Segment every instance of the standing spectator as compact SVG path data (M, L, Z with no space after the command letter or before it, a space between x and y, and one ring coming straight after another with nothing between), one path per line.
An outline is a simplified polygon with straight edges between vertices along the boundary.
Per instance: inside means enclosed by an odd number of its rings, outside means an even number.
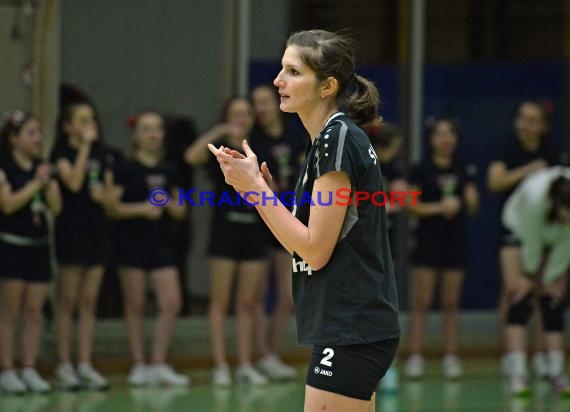
M422 164L413 168L410 179L411 191L422 191L421 199L415 205L409 201L407 205L411 214L418 218L415 249L412 260L413 266L413 294L410 316L410 356L406 363L405 374L411 378L421 378L424 373L424 359L421 353L422 349L426 317L432 302L436 286L437 275L441 276L441 286L439 290L444 323L444 345L443 373L446 378L452 379L461 377L463 373L462 366L457 356L460 316L460 301L466 266L466 217L477 212L479 202L477 189L456 153L459 137L459 129L453 120L443 118L435 121L428 127L428 156Z
M34 116L17 110L7 118L0 131L0 258L1 264L0 275L0 390L9 393L21 393L27 390L34 392L47 392L52 388L38 373L35 368L42 337L43 310L52 276L49 248L49 239L46 212L56 216L61 210L61 197L57 181L52 178L50 165L41 161L43 137L38 120ZM14 340L19 316L23 319L21 333L21 373L17 374L14 368Z
M63 108L58 121L57 140L51 156L61 183L63 199L63 211L56 221L55 228L56 254L59 266L56 306L57 341L59 364L56 370L57 385L62 389L73 390L82 387L99 390L108 388L108 382L91 364L97 302L107 257L107 223L105 219L103 205L105 201L104 176L108 176L113 157L104 147L99 135L99 125L94 108L89 102L79 100L68 104ZM72 317L78 310L78 366L76 371L71 362Z
M260 159L267 162L269 169L273 171L272 189L279 195L294 189L295 181L300 169L306 137L304 133L293 124L292 120L279 110L279 102L276 88L272 85L262 85L253 89L251 94L256 116L257 124L256 131L252 139L252 145L256 150ZM296 378L297 374L295 369L285 364L277 354L284 330L292 314L293 304L291 274L291 257L274 236L268 230L269 250L270 259L275 276L276 296L277 297L269 331L266 325L265 302L269 284L270 276L265 277L258 306L258 325L257 330L258 344L261 357L257 365L260 370L272 379L276 380Z
M516 140L503 148L495 160L491 162L488 171L488 187L492 192L502 194L503 202L516 189L518 185L526 176L556 163L555 157L548 148L547 139L550 128L551 113L548 106L541 102L535 101L525 101L520 104L513 124ZM502 285L499 303L499 320L503 337L505 332L506 313L508 306L507 290L512 290L513 283L522 273L519 241L510 230L501 225L499 257L502 276ZM544 354L544 334L539 315L533 322L535 341L535 354L532 362L534 374L543 377L547 375L546 361ZM505 355L501 360L503 374L509 374L510 359Z
M123 195L110 208L110 215L118 221L116 263L119 268L123 293L126 324L134 364L128 378L129 384L136 386L155 384L185 386L189 384L189 378L177 373L165 363L176 321L181 308L181 291L176 261L175 246L171 228L173 220L180 221L185 218L186 207L178 204L178 188L180 184L178 174L163 163L164 139L164 126L162 116L155 111L144 111L134 118L131 126L134 151L132 159L121 164L115 169L114 179ZM144 343L145 278L149 274L157 298L158 314L155 326L150 366L146 364ZM158 188L170 194L170 201L163 207L149 203L149 194Z
M230 301L233 281L237 274L237 297L236 302L237 322L236 329L239 366L236 375L238 382L255 385L267 384L267 378L251 365L255 325L256 303L267 271L266 254L266 232L264 226L255 209L242 201L240 206L235 199L235 191L227 183L215 160L209 157L207 143L219 142L227 147L239 148L243 140L250 138L254 123L254 113L252 105L248 99L237 96L227 101L224 107L221 124L214 127L199 138L187 150L185 154L187 162L192 165L208 164L214 184L214 209L211 227L209 253L210 279L210 301L209 312L210 332L215 366L212 379L214 385L224 386L231 385L232 379L227 361L225 341L225 322ZM220 201L228 195L232 195L233 201Z

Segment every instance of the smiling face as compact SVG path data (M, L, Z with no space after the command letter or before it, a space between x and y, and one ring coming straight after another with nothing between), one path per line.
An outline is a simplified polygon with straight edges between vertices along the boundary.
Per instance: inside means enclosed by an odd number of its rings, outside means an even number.
M34 159L40 158L42 154L42 134L38 120L34 118L28 118L22 126L18 133L11 136L11 144L13 149L18 151L25 156Z
M517 137L522 141L530 143L541 139L542 135L546 134L548 128L545 119L545 117L540 107L536 104L528 102L521 105L514 122L514 127Z
M274 81L274 85L279 88L280 102L280 109L285 112L294 113L302 113L308 111L322 100L319 91L320 82L317 78L315 71L303 62L300 55L298 47L294 46L289 46L285 51L282 60L282 69Z

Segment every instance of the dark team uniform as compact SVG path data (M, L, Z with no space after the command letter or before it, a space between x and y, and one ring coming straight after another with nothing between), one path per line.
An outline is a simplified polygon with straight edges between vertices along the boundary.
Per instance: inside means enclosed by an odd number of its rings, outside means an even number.
M528 151L521 147L520 143L517 139L515 143L503 148L496 160L504 163L508 171L525 165L533 161L542 159L550 166L558 164L556 157L552 151L543 143L536 151ZM500 237L502 246L515 246L520 244L514 235L501 222L500 231ZM509 190L502 194L501 210L506 200L514 191L518 187L518 183Z
M105 265L108 260L108 227L102 206L93 201L90 195L90 185L103 184L104 170L110 170L114 161L114 155L99 145L94 145L91 149L87 166L87 173L80 191L76 193L69 190L65 184L61 182L63 205L62 213L56 218L55 229L56 255L59 263L65 265L77 265L86 266ZM77 155L77 150L66 143L54 148L51 157L52 164L56 164L61 159L66 159L74 165Z
M0 268L0 279L16 279L28 282L48 282L52 276L50 259L48 229L45 216L46 210L44 195L40 190L27 204L11 215L0 215ZM13 192L19 191L34 178L38 163L34 163L32 170L25 171L11 158L0 164L0 169L4 172Z
M440 215L420 218L416 230L416 244L412 259L413 264L441 269L456 269L463 270L466 265L466 238L467 234L466 217L463 207L460 212L452 218L448 219ZM455 160L449 168L442 168L435 165L430 159L422 164L414 167L411 172L410 184L418 187L422 193L421 202L438 202L447 196L457 196L462 200L465 187L467 183L472 181L465 166L460 162Z
M338 242L327 265L315 271L295 253L293 257L293 290L299 343L314 345L307 381L310 386L361 399L369 400L379 381L392 362L397 348L400 331L398 317L398 302L394 271L387 234L387 220L385 209L362 201L358 207L353 203L348 207ZM312 144L307 145L305 162L295 190L296 198L293 214L304 224L308 225L311 205L303 195L312 193L315 180L330 171L342 171L348 175L353 191L365 191L370 193L382 190L382 178L378 160L367 136L350 118L342 113L336 113L328 122Z
M242 200L237 199L237 195L233 187L227 184L216 159L211 157L208 167L214 186L213 213L210 228L210 235L209 256L237 260L256 260L263 259L266 255L267 231L264 224L254 206L249 206ZM220 144L241 152L241 148L234 147L223 139Z
M308 136L291 122L285 121L284 124L283 134L277 138L267 136L263 131L258 128L255 129L251 140L251 145L257 156L259 163L266 162L272 175L272 182L276 186L275 191L278 196L287 191L293 190L300 168L300 162ZM270 242L273 247L283 247L271 232L267 229L267 236Z
M159 220L147 220L143 218L127 219L116 222L117 236L117 247L115 259L117 266L133 267L148 270L152 270L176 265L175 247L172 227L176 224L165 211ZM165 188L169 193L180 186L180 177L174 170L163 165L152 167L146 166L134 160L130 160L117 165L114 172L114 177L116 184L124 188L122 203L134 203L147 202L150 191L155 188Z

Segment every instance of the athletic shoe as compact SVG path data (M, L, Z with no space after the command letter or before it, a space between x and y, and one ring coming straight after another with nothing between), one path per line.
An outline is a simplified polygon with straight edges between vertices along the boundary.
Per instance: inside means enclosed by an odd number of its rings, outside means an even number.
M443 360L443 373L446 379L460 379L463 375L463 370L462 365L460 361L457 356L453 355L446 355Z
M548 378L548 365L546 356L544 352L538 352L533 355L532 361L532 371L535 376L541 379L545 379Z
M510 391L512 395L517 396L528 396L531 392L530 387L528 381L528 377L525 375L520 375L516 374L511 376L510 381Z
M501 360L501 373L503 377L507 377L511 376L512 372L512 365L511 358L509 353L506 353L502 355Z
M78 376L81 382L81 386L86 389L93 390L104 390L108 389L108 383L106 379L96 370L93 367L90 363L83 363L79 365L77 370Z
M387 371L385 375L381 380L379 386L380 390L384 392L395 392L398 390L399 382L399 374L397 369L395 366L391 366Z
M550 378L550 383L553 391L563 396L570 396L570 384L566 375L562 374Z
M268 383L268 379L254 368L248 365L249 366L243 366L239 367L236 373L236 377L237 381L241 384L254 385L264 385Z
M297 376L297 372L294 368L290 366L285 364L279 357L274 354L266 356L259 360L257 364L257 368L268 377L273 380L284 380L295 379Z
M212 380L212 384L215 386L220 386L220 387L232 385L232 379L229 367L226 365L220 366L213 369Z
M148 367L148 372L147 372L149 384L154 385L177 386L186 386L190 385L190 378L182 374L177 373L172 367L168 365L163 363L158 364L154 364Z
M51 387L49 383L42 378L34 368L28 368L30 367L22 369L20 376L21 376L21 380L31 392L38 393L46 393L51 391Z
M405 368L405 374L408 378L413 379L418 379L423 377L425 369L425 360L423 356L419 354L414 354L409 357L406 363Z
M8 370L4 370L0 375L0 388L3 392L11 394L22 394L26 392L26 386L18 376L15 370L10 369Z
M131 367L127 380L130 386L144 386L148 384L148 369L147 365L142 362L138 362Z
M70 363L61 363L57 368L55 372L56 382L56 387L63 390L67 390L71 391L78 390L81 386L81 382L78 377L73 367Z

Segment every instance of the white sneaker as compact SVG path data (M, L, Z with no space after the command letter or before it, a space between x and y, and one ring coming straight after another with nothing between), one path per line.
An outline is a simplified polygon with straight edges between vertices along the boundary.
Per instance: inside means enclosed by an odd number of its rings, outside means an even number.
M425 360L423 356L419 354L415 354L410 356L407 361L405 367L405 375L409 378L414 379L418 379L423 377L425 368Z
M177 373L172 367L163 363L158 364L154 364L148 367L148 383L152 385L180 386L188 386L190 383L190 379L186 376L182 374Z
M216 366L212 371L212 385L217 386L231 386L232 382L232 376L230 372L230 369L228 365L224 365L222 366Z
M73 367L70 363L61 363L57 368L55 372L56 378L56 385L59 389L72 391L80 388L81 382L78 377Z
M239 367L236 373L236 378L238 382L242 384L253 385L263 385L268 384L268 379L254 368L249 365L247 366L243 366Z
M228 386L232 385L232 379L229 367L226 365L217 367L213 368L212 380L212 384L216 386Z
M457 379L463 377L463 370L462 365L458 357L454 355L446 355L443 360L443 373L446 379Z
M510 377L510 391L512 395L517 396L527 396L531 393L530 387L528 381L528 377L525 375L515 374Z
M0 389L4 392L12 394L22 394L26 392L26 387L24 383L20 379L16 373L16 371L12 369L4 370L0 375Z
M81 386L87 389L94 390L104 390L108 388L108 383L106 379L96 370L93 367L90 363L83 363L78 366L77 372L81 382Z
M42 378L34 368L29 367L22 369L20 376L21 376L21 380L31 392L38 393L45 393L50 391L51 387L49 383Z
M257 367L258 369L272 380L284 380L295 379L297 376L297 371L292 367L284 363L279 357L273 354L262 357L258 362Z
M399 374L398 370L395 366L391 366L387 371L384 377L381 379L379 387L381 391L386 392L395 392L398 390L399 382Z
M141 362L135 364L131 367L130 372L128 376L128 381L129 385L134 386L143 386L148 384L148 368L146 364Z
M511 376L511 368L512 370L511 363L511 357L510 359L509 353L506 353L502 355L500 363L501 373L503 377L507 377Z
M541 352L534 353L532 360L532 371L535 376L541 379L548 378L548 365L545 353Z

